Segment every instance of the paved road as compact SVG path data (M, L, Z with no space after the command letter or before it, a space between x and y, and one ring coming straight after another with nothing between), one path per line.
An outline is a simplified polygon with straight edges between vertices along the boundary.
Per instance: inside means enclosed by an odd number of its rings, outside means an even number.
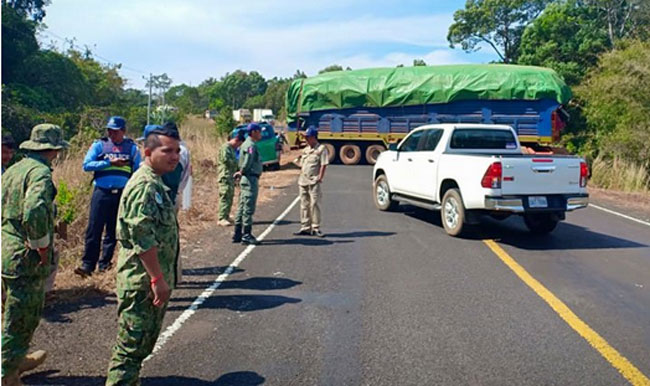
M545 301L507 267L482 240L495 239L501 248L643 374L650 376L650 228L591 208L570 214L550 237L536 238L527 234L522 222L515 218L503 222L489 221L462 240L445 235L437 214L403 206L398 213L381 213L373 207L370 189L371 168L334 166L329 169L324 190L324 239L291 236L297 227L298 207L294 207L283 222L269 233L263 245L253 249L224 282L143 367L143 385L603 385L630 384L612 365L553 310ZM27 378L28 383L100 384L106 357L89 372L83 366L51 362L51 369ZM185 289L176 292L165 324L170 325L223 268L194 268ZM289 192L264 214L266 224L285 209L295 197ZM109 327L106 338L98 338L107 349L115 333ZM223 258L232 261L244 248L231 249ZM55 334L41 332L41 339L58 339ZM101 312L114 312L114 305L108 305ZM268 226L260 223L258 232Z

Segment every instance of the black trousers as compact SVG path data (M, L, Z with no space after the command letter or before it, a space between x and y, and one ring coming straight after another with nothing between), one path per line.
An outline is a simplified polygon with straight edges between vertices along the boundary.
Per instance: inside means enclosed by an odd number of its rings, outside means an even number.
M92 195L88 225L85 237L85 250L82 260L82 269L92 273L99 262L99 269L105 268L110 264L113 256L116 245L116 224L120 198L122 193L122 189L112 190L95 187ZM100 250L100 244L102 244L102 256L99 260ZM104 228L106 232L102 243L101 241Z

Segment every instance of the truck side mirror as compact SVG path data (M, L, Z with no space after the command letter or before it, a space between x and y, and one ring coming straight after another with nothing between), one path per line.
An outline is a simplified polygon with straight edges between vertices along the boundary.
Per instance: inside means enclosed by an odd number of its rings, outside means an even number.
M398 146L397 148L398 144L396 143L390 143L388 149L392 151L398 151Z

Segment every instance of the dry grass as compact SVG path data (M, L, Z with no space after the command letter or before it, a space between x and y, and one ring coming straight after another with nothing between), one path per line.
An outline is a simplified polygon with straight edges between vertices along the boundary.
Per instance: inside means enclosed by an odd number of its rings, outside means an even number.
M74 274L73 270L80 262L84 247L84 234L88 219L88 211L92 189L92 177L90 173L84 173L81 167L85 151L90 143L69 152L55 164L54 178L57 185L64 183L75 192L74 206L77 211L77 218L68 226L68 240L57 239L57 248L61 255L59 272L56 279L54 301L63 301L93 293L114 291L115 272L94 275L88 279L83 279ZM193 172L193 187L192 208L188 211L179 211L181 249L199 239L206 229L215 229L218 211L217 156L223 139L217 137L213 121L190 115L180 126L181 135L191 152ZM297 151L282 155L282 170L263 174L260 183L260 192L258 203L262 204L271 200L285 188L292 189L299 170L286 164L297 156ZM232 230L221 228L225 233ZM236 207L236 201L233 206L233 212ZM117 257L116 251L114 262Z
M590 181L591 184L599 188L632 193L650 194L650 173L645 167L616 158L612 160L608 160L601 158L596 158L592 164L592 175Z

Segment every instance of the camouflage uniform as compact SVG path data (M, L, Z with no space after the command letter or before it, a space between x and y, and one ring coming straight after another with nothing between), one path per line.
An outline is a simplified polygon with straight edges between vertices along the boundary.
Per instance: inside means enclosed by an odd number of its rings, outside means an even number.
M120 202L117 227L117 236L120 246L118 258L116 290L118 298L118 333L116 343L112 350L106 385L130 385L139 384L139 373L143 360L151 353L160 332L167 304L159 308L154 306L149 277L139 256L153 247L157 247L158 260L165 280L172 289L175 282L175 266L178 255L178 229L174 207L162 179L156 175L151 167L144 164L132 176L126 186Z
M218 172L219 194L219 220L228 220L235 191L233 174L237 171L237 162L234 148L228 143L221 146L218 159Z
M5 297L2 330L2 377L16 376L19 365L27 353L32 336L39 323L43 307L45 288L45 281L50 272L50 267L53 261L54 221L54 201L56 190L52 181L50 162L36 152L30 152L27 157L18 162L3 174L2 183L2 290ZM62 138L62 131L57 125L43 124L33 128L31 140L21 143L21 148L27 150L58 150L68 145ZM47 264L41 264L41 258L36 248L47 248L49 253Z
M252 226L258 192L258 182L263 170L261 158L255 143L249 136L245 140L240 149L239 169L242 173L240 184L240 196L235 221L235 226L243 226L245 234Z

